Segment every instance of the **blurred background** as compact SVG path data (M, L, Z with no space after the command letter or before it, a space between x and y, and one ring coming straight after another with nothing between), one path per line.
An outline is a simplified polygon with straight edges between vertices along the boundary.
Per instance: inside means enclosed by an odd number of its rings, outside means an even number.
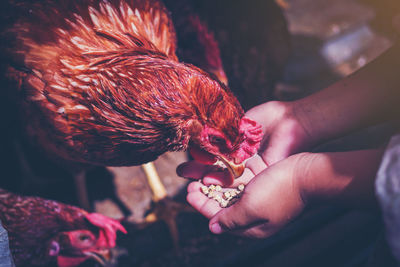
M270 100L292 100L305 96L323 88L364 66L390 46L396 31L391 27L393 15L400 9L390 1L318 0L253 1L235 0L192 0L192 7L209 26L219 43L229 85L246 109ZM229 235L215 236L208 232L208 221L198 214L191 212L182 212L176 217L179 236L179 247L175 247L167 226L164 222L143 225L143 218L151 209L151 192L141 167L106 168L91 169L86 182L91 206L93 210L118 219L123 218L129 235L119 236L118 247L115 252L120 254L117 266L329 266L375 266L374 261L382 255L390 261L382 245L382 229L379 215L369 211L357 211L339 207L320 206L312 208L278 234L265 240L252 240ZM1 179L1 187L27 195L36 195L78 205L75 189L68 174L27 146L21 144L5 129L1 144L1 169L6 179ZM397 129L396 125L386 124L374 127L322 146L317 150L336 151L379 146ZM187 160L187 154L183 152L163 154L155 163L169 196L180 202L185 203L187 180L177 177L175 170L177 165ZM183 48L192 44L177 44ZM84 266L93 266L96 264L88 262Z

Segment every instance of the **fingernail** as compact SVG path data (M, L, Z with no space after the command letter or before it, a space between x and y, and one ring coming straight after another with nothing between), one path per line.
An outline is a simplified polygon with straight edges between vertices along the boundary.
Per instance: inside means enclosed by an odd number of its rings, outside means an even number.
M222 233L222 229L220 225L217 223L215 223L211 225L210 228L211 232L215 234L220 234Z

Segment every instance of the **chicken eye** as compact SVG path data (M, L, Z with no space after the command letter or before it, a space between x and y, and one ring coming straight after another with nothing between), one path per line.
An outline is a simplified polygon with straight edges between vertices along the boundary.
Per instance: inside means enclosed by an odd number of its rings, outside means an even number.
M82 241L90 240L92 238L88 235L83 234L79 236L79 240Z
M209 135L208 138L209 138L209 142L213 145L218 146L218 147L225 146L225 140L221 137L213 135Z

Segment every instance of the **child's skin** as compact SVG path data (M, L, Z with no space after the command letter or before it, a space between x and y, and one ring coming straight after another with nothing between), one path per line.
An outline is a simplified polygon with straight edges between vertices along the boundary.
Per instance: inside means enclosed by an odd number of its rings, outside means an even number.
M194 182L189 185L187 199L190 204L210 220L210 230L217 234L228 231L242 235L261 238L269 236L280 229L299 214L310 203L328 201L339 202L349 205L374 205L374 180L384 149L328 153L306 153L315 145L347 134L355 130L386 121L399 118L400 106L400 45L397 43L377 59L352 75L315 94L293 102L268 102L252 109L245 115L257 121L263 126L264 140L258 155L248 161L244 175L235 181L233 185L227 185L224 178L226 173L209 172L210 168L193 161L182 164L177 171L180 176L196 179L204 178L203 182L207 184L220 184L226 186L236 186L240 183L248 184L240 200L230 207L223 209L213 200L209 199L200 192L200 182Z

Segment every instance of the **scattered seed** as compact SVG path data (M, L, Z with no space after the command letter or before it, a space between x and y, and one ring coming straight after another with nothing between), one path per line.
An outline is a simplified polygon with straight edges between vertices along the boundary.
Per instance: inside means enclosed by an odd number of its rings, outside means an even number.
M225 191L223 195L224 199L228 199L231 198L231 193L228 191L226 191L226 193Z
M201 188L201 192L209 198L214 200L219 203L219 204L221 208L225 208L230 206L235 203L239 199L241 195L244 190L245 186L244 184L240 184L237 188L223 188L219 185L214 185L206 186L204 184Z
M229 202L227 201L223 201L220 203L220 207L222 208L226 208L227 207Z
M209 188L206 186L202 186L201 189L202 193L206 195L209 193Z
M222 202L222 199L220 195L216 195L215 197L214 195L214 200L215 200L220 203Z

